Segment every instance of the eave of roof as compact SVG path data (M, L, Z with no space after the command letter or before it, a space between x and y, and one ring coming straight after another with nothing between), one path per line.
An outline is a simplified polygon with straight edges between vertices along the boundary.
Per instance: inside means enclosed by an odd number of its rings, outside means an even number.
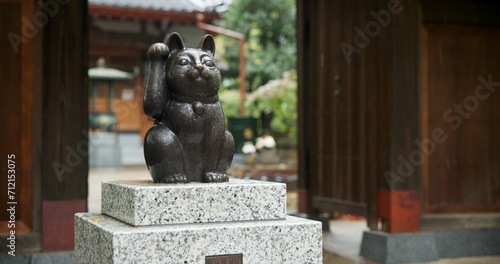
M210 4L203 4L203 2L190 0L125 0L89 0L89 5L104 6L120 8L136 9L153 10L159 11L178 12L192 13L195 12L206 12L210 8Z
M109 68L102 66L92 68L88 69L88 72L89 80L94 81L127 81L132 80L139 75L139 68L134 68L134 72L131 73L112 68Z
M203 5L194 1L188 0L178 1L180 0L165 0L161 1L155 0L143 0L139 1L135 0L89 0L89 15L94 18L99 18L137 21L141 20L146 21L168 21L180 23L195 23L200 17L201 13L204 21L211 21L220 18L220 14L214 10L216 10L215 6Z

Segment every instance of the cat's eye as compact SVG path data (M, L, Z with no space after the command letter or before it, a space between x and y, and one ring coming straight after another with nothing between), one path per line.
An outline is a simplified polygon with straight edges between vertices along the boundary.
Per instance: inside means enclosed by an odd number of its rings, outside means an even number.
M214 61L208 60L206 60L202 63L205 65L209 67L213 67L216 65L212 62Z
M186 59L180 59L177 63L178 65L182 65L182 66L190 64L188 63L190 62Z

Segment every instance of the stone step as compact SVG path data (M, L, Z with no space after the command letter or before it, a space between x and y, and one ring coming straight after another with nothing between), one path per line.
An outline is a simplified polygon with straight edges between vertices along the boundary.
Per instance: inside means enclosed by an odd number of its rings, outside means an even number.
M100 214L78 213L75 217L75 258L78 263L122 263L206 263L207 258L216 258L222 255L233 255L242 259L242 263L250 264L255 263L322 263L322 231L320 222L289 216L282 220L276 220L210 223L162 225L153 226L133 227L110 217Z
M194 223L265 220L273 220L286 219L286 185L282 183L266 182L261 181L237 179L231 178L227 183L198 183L176 184L155 184L150 180L102 182L102 188L101 209L102 213L134 226Z

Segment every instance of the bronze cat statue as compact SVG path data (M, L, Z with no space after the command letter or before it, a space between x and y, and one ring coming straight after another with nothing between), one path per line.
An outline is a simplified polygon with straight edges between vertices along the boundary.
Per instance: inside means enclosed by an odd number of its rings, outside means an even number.
M154 182L159 183L210 182L224 182L228 181L227 171L232 162L234 151L234 140L232 135L225 127L223 111L218 96L221 74L214 62L215 44L212 35L205 35L200 41L196 49L186 48L182 39L178 33L172 33L166 38L165 43L155 43L148 50L150 65L146 80L144 95L144 112L155 121L155 125L147 132L144 141L144 150L145 160Z

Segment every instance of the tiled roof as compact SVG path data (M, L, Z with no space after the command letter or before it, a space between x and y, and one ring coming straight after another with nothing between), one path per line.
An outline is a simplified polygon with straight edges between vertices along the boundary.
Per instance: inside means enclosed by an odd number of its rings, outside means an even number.
M89 0L89 5L114 7L136 9L141 9L161 11L179 12L188 13L199 12L220 13L226 10L231 1L229 0Z

